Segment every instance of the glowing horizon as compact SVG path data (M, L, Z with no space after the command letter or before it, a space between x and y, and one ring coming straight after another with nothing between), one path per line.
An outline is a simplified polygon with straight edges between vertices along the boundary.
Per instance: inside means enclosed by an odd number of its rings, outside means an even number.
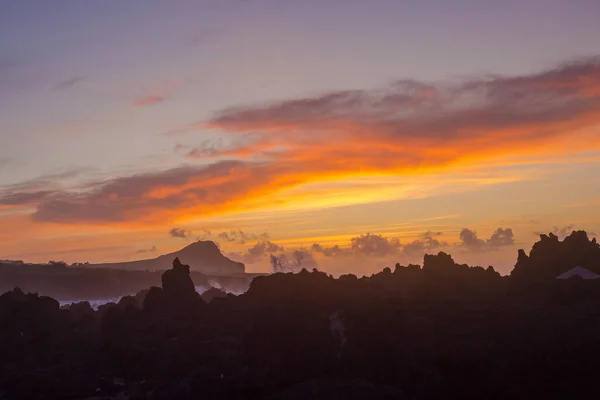
M248 272L268 269L268 254L303 250L325 271L370 272L388 264L418 262L424 252L448 251L459 262L493 266L507 274L516 260L517 248L529 249L538 232L585 230L593 237L600 229L600 48L597 5L537 2L488 6L469 0L456 1L457 13L432 0L415 4L351 2L284 4L273 1L205 1L171 7L154 0L106 6L38 3L0 5L0 35L11 39L0 42L0 221L0 259L21 259L27 261L107 262L156 257L203 237L218 242L226 255L246 261ZM358 239L365 246L383 246L381 252L347 251ZM564 36L554 34L559 19Z

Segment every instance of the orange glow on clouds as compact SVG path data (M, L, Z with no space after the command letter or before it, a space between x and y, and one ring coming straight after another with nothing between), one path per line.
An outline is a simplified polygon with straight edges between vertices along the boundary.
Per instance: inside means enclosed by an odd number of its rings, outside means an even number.
M204 144L188 152L189 164L165 170L136 174L72 185L20 186L0 195L0 218L6 226L20 227L18 235L2 237L7 243L16 245L38 228L46 238L71 237L81 231L92 230L99 236L111 231L118 235L134 231L150 240L165 226L253 212L296 212L403 199L425 198L455 193L464 193L485 187L542 179L552 172L537 166L546 163L599 162L596 153L600 148L600 63L594 60L528 76L474 80L456 84L432 84L409 81L395 83L381 90L359 90L330 93L318 97L224 110L201 124L202 129L213 131L215 139L224 138L228 145ZM165 99L156 95L137 100L137 106L155 104ZM117 246L111 239L105 239L104 246ZM77 242L65 240L65 246L76 246ZM336 233L331 240L343 240Z

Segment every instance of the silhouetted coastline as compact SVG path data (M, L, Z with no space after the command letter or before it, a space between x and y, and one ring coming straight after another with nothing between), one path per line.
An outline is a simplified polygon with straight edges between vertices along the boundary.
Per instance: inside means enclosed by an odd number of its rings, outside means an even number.
M86 302L61 309L55 299L14 289L0 296L0 399L264 399L334 398L357 399L377 398L400 399L461 398L515 399L544 398L590 398L600 394L595 378L600 362L600 279L589 277L556 278L576 267L592 273L600 273L600 246L581 230L560 241L555 235L542 235L529 254L521 251L511 276L501 276L493 269L456 264L449 254L426 255L422 266L398 266L362 279L350 274L335 278L317 270L255 277L246 293L236 296L212 289L210 296L199 296L190 267L175 258L172 269L163 272L160 283L94 311Z
M244 264L233 261L223 255L215 243L211 241L196 241L178 251L160 256L153 259L116 263L92 264L77 264L69 266L62 262L51 262L47 264L28 264L21 262L0 262L0 294L19 286L24 292L33 292L52 297L60 301L71 301L79 299L96 300L115 298L134 294L149 287L160 285L162 273L176 257L193 266L190 272L193 280L197 286L206 289L213 287L223 288L230 292L241 293L247 290L252 279L260 274L250 274L245 272Z

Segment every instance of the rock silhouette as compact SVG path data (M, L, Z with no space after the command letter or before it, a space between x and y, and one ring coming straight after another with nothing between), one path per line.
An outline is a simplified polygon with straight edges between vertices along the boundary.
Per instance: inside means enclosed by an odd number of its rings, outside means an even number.
M162 288L166 296L174 299L179 298L185 299L186 298L197 295L194 284L190 276L190 266L182 264L177 257L173 262L173 268L164 272L161 277L162 283Z
M95 264L88 266L94 268L104 268L130 270L158 270L164 268L164 265L170 262L175 258L183 260L184 263L188 263L193 266L196 271L209 275L222 276L241 274L245 272L244 264L239 262L234 261L224 256L217 245L212 241L197 241L175 252L162 255L153 259L116 263Z
M197 399L293 399L297 398L348 399L380 398L401 399L452 398L524 399L535 398L596 398L600 393L596 380L600 349L600 281L549 279L566 265L595 262L597 244L578 233L561 242L548 235L541 238L529 255L520 252L513 276L500 276L494 269L457 264L448 253L425 256L423 265L396 266L365 278L347 274L337 279L317 270L275 274L255 278L246 294L219 296L206 304L195 291L189 267L178 260L162 276L163 285L93 311L86 302L61 309L54 299L14 289L0 296L0 399ZM561 261L544 267L554 256Z
M179 259L175 257L172 268L164 272L161 278L162 284L162 288L152 287L145 295L143 303L144 308L150 310L165 309L180 312L184 311L191 307L196 307L205 303L196 291L194 283L190 276L190 266L181 263Z
M574 231L562 241L552 233L540 235L540 240L534 244L528 256L523 250L519 250L517 262L510 276L520 279L532 281L540 281L552 279L576 266L581 266L600 275L600 246L594 237L591 241L585 231Z
M209 303L213 300L217 298L223 298L227 297L227 293L222 290L217 288L211 287L203 293L202 293L201 297L205 302Z

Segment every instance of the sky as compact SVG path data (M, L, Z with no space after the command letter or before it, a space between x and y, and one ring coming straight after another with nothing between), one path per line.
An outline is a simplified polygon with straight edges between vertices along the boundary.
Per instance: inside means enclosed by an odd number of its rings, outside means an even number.
M245 262L247 271L268 271L270 253L330 272L368 274L397 263L419 263L424 253L449 252L458 262L493 267L505 274L513 268L518 248L529 249L541 233L554 232L561 236L582 228L594 237L600 229L600 3L595 0L443 1L342 0L60 1L11 0L0 2L0 258L39 262L57 260L98 263L157 257L200 239L216 241L227 256Z

